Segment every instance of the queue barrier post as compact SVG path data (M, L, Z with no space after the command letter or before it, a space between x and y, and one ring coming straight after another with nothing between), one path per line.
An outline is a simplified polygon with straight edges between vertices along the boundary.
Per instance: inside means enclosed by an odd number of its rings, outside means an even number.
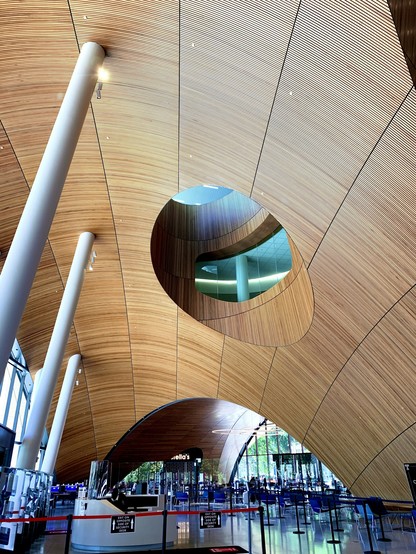
M370 550L364 552L363 554L381 554L381 552L373 549L373 544L371 534L367 510L367 504L365 500L363 501L364 515L364 516L367 532L369 542Z
M284 519L285 517L286 516L282 515L281 504L281 495L279 491L277 492L278 508L278 518L280 519Z
M344 529L339 527L339 521L337 509L336 499L336 495L334 493L333 495L333 501L335 516L336 527L334 530L337 532L344 532Z
M341 541L339 539L335 539L333 522L332 513L331 501L331 497L328 497L329 518L330 521L331 535L332 538L328 540L327 541L328 544L339 544ZM335 504L333 506L335 509Z
M65 543L65 547L64 554L69 554L69 550L71 541L72 525L73 518L73 514L68 514L67 517L67 526Z
M262 550L262 554L266 554L265 530L264 527L264 507L260 505L258 508L260 519L261 539Z
M300 529L299 521L298 504L298 498L296 492L293 496L293 499L295 503L295 508L296 518L297 528L294 532L293 530L293 534L305 534L305 531L301 530Z
M167 529L167 525L168 511L166 508L166 505L165 503L165 507L162 513L163 515L162 535L162 554L165 554L166 550Z

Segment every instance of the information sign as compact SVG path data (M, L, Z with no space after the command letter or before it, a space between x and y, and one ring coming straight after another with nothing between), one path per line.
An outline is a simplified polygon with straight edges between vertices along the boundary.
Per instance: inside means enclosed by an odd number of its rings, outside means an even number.
M134 532L135 526L135 515L127 515L112 516L111 521L111 533L121 533Z
M215 528L221 528L221 512L211 511L213 512L200 512L200 529Z

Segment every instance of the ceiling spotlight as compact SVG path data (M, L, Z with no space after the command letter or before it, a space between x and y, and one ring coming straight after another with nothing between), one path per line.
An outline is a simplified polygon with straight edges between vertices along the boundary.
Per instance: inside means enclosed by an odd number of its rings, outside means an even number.
M102 83L108 81L109 76L109 72L107 70L102 67L101 67L98 72L98 81Z

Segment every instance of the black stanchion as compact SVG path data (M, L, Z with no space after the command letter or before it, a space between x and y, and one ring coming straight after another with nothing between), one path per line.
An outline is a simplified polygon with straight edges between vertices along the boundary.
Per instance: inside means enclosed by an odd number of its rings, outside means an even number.
M260 518L261 540L262 550L262 554L266 554L266 545L265 538L264 519L264 508L261 506L258 507Z
M312 523L307 521L306 511L305 494L303 490L302 493L302 503L304 514L304 525L312 525L310 524Z
M230 485L229 490L230 497L229 502L230 506L230 510L233 510L233 489ZM231 517L235 517L236 514L235 514L231 512L229 515Z
M374 498L372 497L368 499L368 504L370 509L373 514L373 517L376 516L379 518L380 524L381 537L377 536L377 540L381 542L391 542L391 539L386 537L384 532L384 528L382 519L382 515L388 513L384 506L381 498Z
M383 542L391 542L391 539L386 537L385 538L384 528L382 520L382 515L380 514L377 516L379 517L381 534L382 535L380 539L380 537L377 537L377 540Z
M381 554L381 552L373 549L373 545L372 541L371 532L369 525L367 510L365 501L363 501L364 515L367 532L369 542L370 550L362 552L364 553L362 554Z
M248 505L249 509L251 507L251 503L253 503L253 507L254 506L256 499L256 495L249 490L248 499ZM254 512L249 512L248 515L248 519L255 519L253 514L252 516L252 513Z
M266 502L267 518L267 523L264 524L268 526L273 526L274 524L270 522L270 518L269 503L269 493L267 489L266 488L265 495Z
M296 493L294 496L295 508L296 518L297 526L297 530L293 531L294 534L305 534L305 531L300 530L299 522L298 505L298 501Z
M284 517L286 516L282 515L281 508L281 497L279 492L277 493L278 507L278 518L281 519L286 518Z
M65 547L64 554L68 554L70 546L71 540L72 526L73 514L68 514L67 517L67 529L66 534Z
M341 541L339 539L335 539L333 523L332 514L332 510L331 506L330 497L328 497L329 518L330 520L331 536L332 538L327 540L327 543L330 544L339 544Z
M334 531L339 532L344 532L344 529L339 527L339 522L337 509L336 498L335 493L333 496L333 501L335 516L336 527L334 530Z
M166 546L167 528L167 522L168 512L165 504L165 508L162 513L163 514L163 518L162 537L162 554L165 554L166 550Z

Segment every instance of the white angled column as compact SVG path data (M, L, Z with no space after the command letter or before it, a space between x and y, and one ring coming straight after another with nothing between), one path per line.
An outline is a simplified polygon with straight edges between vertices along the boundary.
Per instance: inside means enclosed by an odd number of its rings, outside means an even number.
M42 371L42 368L36 372L33 384L32 392L30 398L30 407L34 405L36 396L38 392L39 388L39 384Z
M51 226L56 209L85 118L105 54L103 48L98 44L90 42L83 46L47 145L3 268L0 278L0 382L2 382L7 363L20 322Z
M30 410L27 424L23 440L19 450L16 467L24 469L34 469L40 446L43 432L47 419L52 399L74 316L81 291L85 270L89 260L95 236L89 232L84 232L80 236L65 288L43 367L34 404Z
M44 473L52 474L54 470L68 411L77 374L80 367L81 357L78 353L70 357L67 367L53 421L41 469Z

